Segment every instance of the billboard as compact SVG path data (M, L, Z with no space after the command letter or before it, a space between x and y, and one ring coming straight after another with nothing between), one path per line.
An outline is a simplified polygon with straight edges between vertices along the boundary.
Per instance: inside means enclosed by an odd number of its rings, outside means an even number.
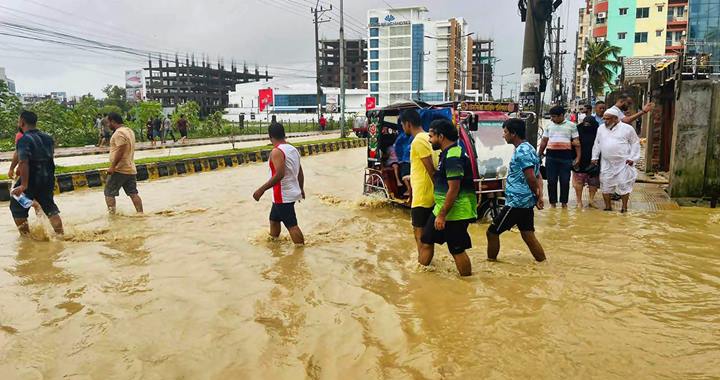
M140 100L144 99L144 71L141 69L137 70L125 70L125 79L126 97L128 101L135 100Z
M262 112L267 107L274 104L273 90L271 87L266 89L259 89L258 94L258 99L259 111Z

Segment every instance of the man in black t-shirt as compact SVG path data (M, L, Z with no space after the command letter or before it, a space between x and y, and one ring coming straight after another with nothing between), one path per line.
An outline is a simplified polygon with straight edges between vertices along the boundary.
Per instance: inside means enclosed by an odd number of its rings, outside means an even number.
M19 178L12 192L12 196L19 196L23 194L28 198L38 203L46 215L57 234L63 234L62 222L59 215L60 211L54 201L55 170L54 159L54 141L52 137L36 129L37 116L33 113L28 111L22 111L18 124L24 133L17 143L18 164L17 169ZM14 220L21 234L29 234L29 227L27 220L30 209L22 207L19 202L13 198L10 203L10 209Z
M599 124L594 116L592 116L592 105L585 105L585 112L587 115L584 120L581 120L577 126L581 149L581 156L578 166L574 169L573 178L573 183L576 193L577 205L582 208L582 196L585 185L589 186L589 200L588 207L594 207L594 198L599 187L599 170L591 171L591 159L593 146L595 141Z

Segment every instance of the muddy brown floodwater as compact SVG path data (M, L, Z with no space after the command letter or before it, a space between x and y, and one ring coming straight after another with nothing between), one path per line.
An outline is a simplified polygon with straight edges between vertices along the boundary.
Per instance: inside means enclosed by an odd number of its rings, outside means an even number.
M357 149L304 158L309 199L298 206L299 219L309 244L296 249L286 238L274 243L265 237L270 194L257 204L251 198L252 191L268 174L263 164L140 184L148 215L131 217L129 199L119 199L124 216L106 217L101 191L76 192L57 197L68 231L67 241L47 240L38 225L33 227L34 240L18 238L4 203L0 226L0 379L317 379L632 378L720 378L720 212L704 209L631 213L627 215L591 210L548 210L537 213L538 236L547 249L549 261L536 265L515 231L502 236L501 263L484 262L484 225L472 225L474 277L461 280L444 248L439 248L432 271L417 268L408 211L360 197L365 150Z

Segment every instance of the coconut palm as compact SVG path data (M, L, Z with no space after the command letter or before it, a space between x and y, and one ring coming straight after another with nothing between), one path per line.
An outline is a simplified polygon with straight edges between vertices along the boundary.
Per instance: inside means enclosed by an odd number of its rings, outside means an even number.
M614 46L607 41L601 42L591 42L588 46L582 61L582 69L588 71L588 90L597 95L601 94L606 84L612 86L612 82L614 70L622 66L619 60L619 57L622 51L620 47Z

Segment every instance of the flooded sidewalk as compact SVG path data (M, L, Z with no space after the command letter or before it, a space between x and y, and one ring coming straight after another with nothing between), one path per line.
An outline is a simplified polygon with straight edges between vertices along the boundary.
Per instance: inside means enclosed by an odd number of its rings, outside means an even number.
M267 163L139 184L147 215L136 216L127 197L118 198L120 216L106 216L101 190L73 192L56 197L69 234L65 240L50 239L38 226L33 227L34 240L19 238L6 210L0 219L0 369L2 379L79 378L297 379L376 378L401 379L720 378L720 255L720 211L700 208L645 207L641 204L662 204L653 188L639 187L627 214L590 209L548 209L536 212L537 235L547 251L548 262L535 264L516 230L503 235L499 263L485 262L485 224L471 224L473 277L461 280L445 247L438 247L431 269L418 268L409 212L380 200L361 196L366 150L361 148L303 158L308 199L297 205L298 219L309 243L304 247L293 247L284 230L279 242L267 239L268 195L256 204L251 194L268 176Z

